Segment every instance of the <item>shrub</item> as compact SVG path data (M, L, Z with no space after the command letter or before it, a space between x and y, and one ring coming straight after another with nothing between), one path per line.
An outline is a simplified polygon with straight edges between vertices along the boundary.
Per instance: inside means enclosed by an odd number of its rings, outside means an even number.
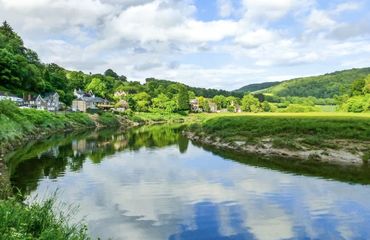
M283 112L299 113L300 112L321 112L321 109L317 107L313 106L302 105L298 104L290 104L288 107L283 110Z

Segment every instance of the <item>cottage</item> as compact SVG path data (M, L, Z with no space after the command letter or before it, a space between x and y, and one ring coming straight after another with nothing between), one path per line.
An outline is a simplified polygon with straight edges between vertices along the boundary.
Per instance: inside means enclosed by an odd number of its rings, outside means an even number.
M109 103L109 101L105 99L98 97L95 96L91 91L87 93L79 89L80 90L74 90L74 95L76 98L72 103L72 111L76 111L85 112L89 109L96 109L100 106L107 106Z
M194 99L190 100L191 111L194 112L200 112L201 110L200 106L199 108L199 103L198 99Z
M123 97L127 96L127 93L124 91L117 91L114 93L114 97L117 98L121 99Z
M38 110L57 111L59 111L60 103L59 98L59 94L57 93L50 93L43 97L40 95L38 95L35 101L35 105Z

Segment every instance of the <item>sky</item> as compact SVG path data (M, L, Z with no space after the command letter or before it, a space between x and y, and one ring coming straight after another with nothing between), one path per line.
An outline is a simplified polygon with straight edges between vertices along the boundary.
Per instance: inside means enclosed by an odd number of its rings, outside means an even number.
M270 81L278 81L297 77L315 75L356 67L370 67L370 0L198 0L16 0L0 0L0 20L6 20L24 40L26 46L36 51L44 63L56 63L68 69L94 73L103 72L109 68L133 81L143 81L149 77L178 81L192 86L232 90L248 84Z

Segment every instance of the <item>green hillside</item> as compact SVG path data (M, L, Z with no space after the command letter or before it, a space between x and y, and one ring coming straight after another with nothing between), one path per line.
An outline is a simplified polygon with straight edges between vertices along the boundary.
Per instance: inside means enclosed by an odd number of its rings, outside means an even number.
M352 83L356 80L365 78L370 72L370 68L354 68L354 69L339 71L322 75L316 76L306 77L293 79L284 81L273 86L268 87L263 89L263 83L258 85L262 87L258 90L258 86L255 91L263 90L260 92L270 93L276 96L285 97L291 96L304 97L308 97L312 96L318 98L332 98L337 95L349 94L351 87ZM236 91L240 91L242 89L251 89L250 85L248 85ZM265 83L267 86L272 83Z
M267 91L275 95L282 96L295 96L304 97L313 96L319 98L331 98L337 95L341 95L349 92L350 89L353 82L356 80L365 78L370 72L370 68L362 68L360 69L353 69L341 71L336 72L318 76L309 77L293 79L282 83L276 86L267 89Z
M242 93L249 92L253 92L261 90L277 85L281 83L282 82L262 82L264 83L259 83L251 84L247 85L236 90L233 91L235 92Z

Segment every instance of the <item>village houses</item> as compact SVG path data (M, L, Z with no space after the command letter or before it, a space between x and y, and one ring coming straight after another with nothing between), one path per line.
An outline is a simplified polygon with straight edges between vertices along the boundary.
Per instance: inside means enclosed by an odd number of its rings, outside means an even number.
M73 100L72 105L72 111L86 112L89 109L98 109L98 107L101 107L108 106L109 102L109 101L100 97L96 97L93 93L92 91L86 92L85 92L80 89L79 90L75 89L74 91L74 95L76 99Z

